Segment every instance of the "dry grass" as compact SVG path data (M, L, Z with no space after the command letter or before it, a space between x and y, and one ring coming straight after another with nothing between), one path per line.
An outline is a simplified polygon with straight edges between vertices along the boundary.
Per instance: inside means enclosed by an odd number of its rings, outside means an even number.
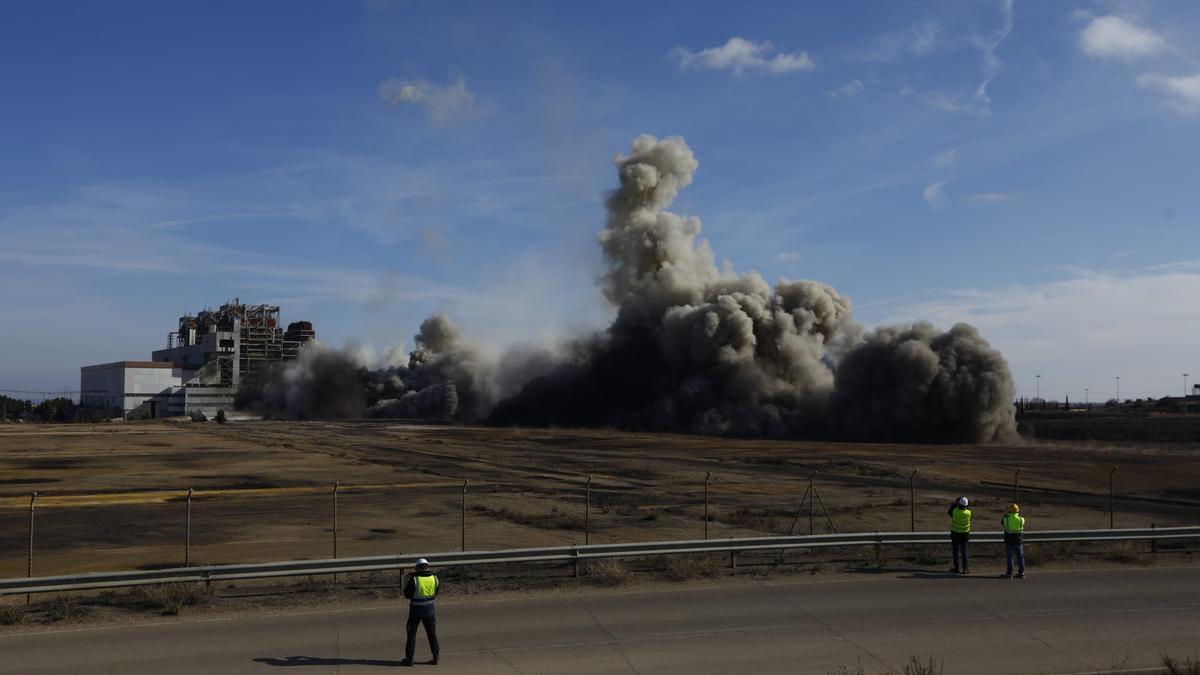
M585 526L584 519L580 516L563 512L556 507L551 507L550 512L536 512L505 507L495 509L481 505L471 506L471 511L485 515L492 518L530 527L548 530L583 530Z
M24 607L16 605L0 605L0 625L14 625L22 623L25 620L26 612Z
M589 560L584 564L587 576L598 584L606 586L618 586L631 581L631 573L625 563L615 558L601 558Z
M923 660L911 655L908 661L902 668L903 675L942 675L944 670L944 661L936 659L931 655Z
M674 580L686 580L700 578L708 578L716 576L722 573L725 567L724 558L716 554L688 554L688 555L669 556L667 563L667 572L669 577Z
M81 617L87 613L86 608L79 604L75 598L65 595L53 598L48 604L45 613L45 621L48 623L55 623L63 621L69 621Z
M200 605L208 601L208 597L202 585L185 583L170 583L136 587L130 594L132 599L140 604L159 611L166 615L179 615L185 607Z
M1104 554L1104 558L1109 561L1125 564L1134 564L1145 565L1151 563L1151 558L1144 548L1146 544L1140 544L1133 542L1121 542L1114 545Z
M1069 559L1073 557L1074 549L1066 543L1058 542L1035 543L1032 545L1026 541L1025 548L1027 564L1038 564Z
M1165 675L1200 675L1200 658L1190 656L1181 661L1176 660L1172 657L1162 652L1160 656Z

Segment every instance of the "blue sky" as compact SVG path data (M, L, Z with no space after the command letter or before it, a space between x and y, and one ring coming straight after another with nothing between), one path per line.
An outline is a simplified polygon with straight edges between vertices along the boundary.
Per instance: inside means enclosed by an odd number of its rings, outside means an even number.
M6 3L0 11L0 317L0 389L75 390L81 364L146 357L163 344L178 315L233 298L281 304L286 320L311 319L324 342L379 352L406 342L429 311L446 311L480 341L551 340L605 324L610 313L596 289L603 193L616 183L610 159L640 133L684 136L700 161L699 173L671 210L699 216L719 260L766 276L821 279L855 300L857 318L869 325L926 318L942 326L969 320L1008 357L1021 394L1032 395L1040 373L1043 396L1108 398L1119 375L1123 397L1179 392L1182 372L1200 373L1200 191L1196 188L1200 116L1200 4L1185 2L634 3L371 2Z

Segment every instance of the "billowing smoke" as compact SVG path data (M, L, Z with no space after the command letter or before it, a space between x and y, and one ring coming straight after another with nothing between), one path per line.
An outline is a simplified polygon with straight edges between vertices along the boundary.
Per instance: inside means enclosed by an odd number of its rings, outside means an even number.
M518 394L499 403L489 419L498 424L612 424L625 427L771 437L821 435L880 440L992 441L1014 432L1011 379L1005 361L970 327L961 325L942 335L926 324L905 328L883 328L866 336L852 318L850 300L818 281L780 279L773 288L755 273L739 275L717 266L708 243L699 238L700 221L666 211L680 190L690 184L698 162L682 138L635 138L629 155L615 158L620 186L607 197L607 225L599 240L605 256L604 295L618 309L615 321L605 333L575 343L568 360L548 374L531 380Z
M275 376L263 392L292 416L309 414L329 399L290 390L325 383L363 387L361 409L375 416L448 419L496 424L589 425L758 437L833 437L868 440L988 442L1015 434L1012 381L1005 360L971 327L961 323L943 334L926 323L882 328L866 333L852 318L851 301L820 281L779 279L773 286L756 273L739 274L718 265L696 219L666 211L681 189L689 185L699 164L682 138L658 139L645 135L633 140L630 154L615 157L619 186L606 197L607 223L598 240L605 257L601 291L617 312L612 325L603 332L575 339L552 352L517 346L493 362L463 343L451 322L441 314L423 322L407 364L335 377L323 369L337 365L332 357L302 359ZM354 410L356 398L328 410Z
M249 378L238 390L237 407L275 418L308 419L362 417L366 408L368 373L347 353L331 350L317 342L304 348L296 360L276 367L259 376Z
M498 399L498 388L492 376L493 365L482 357L478 351L461 343L459 331L445 315L438 314L425 320L414 339L416 346L410 355L408 364L373 372L373 392L378 400L370 408L369 414L376 417L427 418L476 422L484 419Z

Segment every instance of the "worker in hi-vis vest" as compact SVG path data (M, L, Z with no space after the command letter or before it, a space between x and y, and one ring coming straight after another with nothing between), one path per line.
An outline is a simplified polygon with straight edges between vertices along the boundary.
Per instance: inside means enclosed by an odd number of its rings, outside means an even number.
M406 629L405 660L401 663L406 666L412 666L415 650L416 634L419 625L423 624L430 646L432 657L429 664L437 665L439 656L439 645L436 633L435 599L440 587L440 579L430 571L428 560L421 558L416 561L415 572L410 575L404 588L404 596L410 600L410 606Z
M968 507L969 501L965 496L960 496L948 510L951 521L950 528L951 532L952 554L954 567L951 571L961 574L969 574L968 555L968 544L971 525L971 511Z
M1015 556L1018 564L1017 578L1025 578L1025 559L1023 551L1023 534L1025 526L1025 518L1019 514L1019 506L1014 503L1009 505L1008 512L1002 517L1001 522L1004 538L1006 557L1006 571L1005 575L1008 579L1013 577L1013 561Z

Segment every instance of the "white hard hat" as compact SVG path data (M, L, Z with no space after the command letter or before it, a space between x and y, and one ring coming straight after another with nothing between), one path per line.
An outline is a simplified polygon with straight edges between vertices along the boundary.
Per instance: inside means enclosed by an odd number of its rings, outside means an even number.
M426 567L429 565L428 561L424 558L419 558L415 564L418 567Z
M964 496L960 496L957 501L958 505L964 507L968 506L969 500Z

